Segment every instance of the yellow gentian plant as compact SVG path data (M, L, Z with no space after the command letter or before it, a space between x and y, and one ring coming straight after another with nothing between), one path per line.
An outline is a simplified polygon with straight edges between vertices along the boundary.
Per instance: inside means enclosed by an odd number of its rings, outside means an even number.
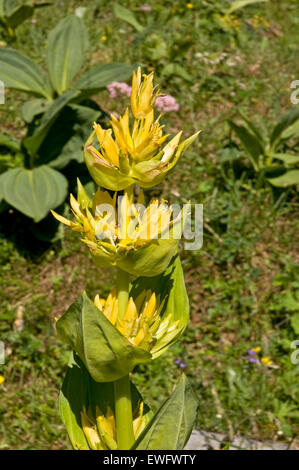
M181 378L172 394L154 416L129 378L136 365L146 363L158 357L181 336L189 321L189 304L177 248L184 224L184 213L175 214L166 201L154 199L144 206L145 197L142 188L149 188L161 182L193 141L198 133L181 142L182 131L167 142L169 134L164 134L160 119L154 117L155 101L159 91L154 88L153 73L143 76L139 67L132 80L131 113L127 109L121 118L111 115L111 129L104 129L95 122L94 129L84 148L85 161L89 171L98 188L91 199L78 179L78 197L70 196L70 203L73 216L70 220L54 212L54 217L81 235L82 241L89 249L96 264L101 267L116 266L116 286L105 299L98 293L92 302L84 292L57 321L57 334L73 349L59 400L60 413L73 447L79 450L182 449L190 435L196 414L197 400L185 376Z

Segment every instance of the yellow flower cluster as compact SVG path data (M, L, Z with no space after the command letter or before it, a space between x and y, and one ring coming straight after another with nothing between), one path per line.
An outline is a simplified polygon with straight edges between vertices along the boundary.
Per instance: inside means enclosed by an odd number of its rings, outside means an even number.
M174 219L172 211L165 201L152 200L145 209L144 204L144 195L142 189L135 199L132 186L126 190L120 200L117 200L117 192L112 197L108 191L103 191L99 188L91 201L78 180L78 200L71 194L70 203L75 220L69 220L53 211L52 212L55 218L72 229L83 234L82 240L90 249L97 262L100 266L113 265L121 265L122 269L130 272L130 267L122 264L126 262L126 257L132 250L136 251L148 246L150 242L154 242L165 237L165 242L174 245L180 237L182 226L180 217ZM172 229L176 228L176 238L174 241Z
M85 407L81 413L81 418L82 428L89 445L92 450L115 450L118 448L117 443L116 428L115 417L111 409L108 405L105 416L100 409L96 406L96 418L94 418L90 408L86 411ZM135 440L146 425L148 420L146 416L143 415L143 411L144 405L141 401L133 416L133 428Z
M169 142L165 144L169 134L163 135L163 127L160 123L160 115L155 121L154 114L154 106L158 92L154 90L153 79L153 73L144 76L143 81L140 68L133 74L131 98L131 110L134 119L131 125L129 109L118 119L111 114L111 128L104 130L100 124L95 123L93 132L85 145L85 160L91 176L97 184L111 190L118 191L136 183L143 187L151 187L162 181L183 153L196 138L197 133L180 143L182 131L178 132ZM95 136L99 144L99 151L93 144Z
M113 289L106 299L100 298L98 294L93 301L98 308L131 344L151 352L153 358L158 356L162 344L169 343L180 333L179 321L174 321L171 313L166 316L161 315L165 301L160 302L160 296L156 297L156 293L149 291L143 291L135 300L130 296L123 317L119 318L118 301L116 295L116 289Z

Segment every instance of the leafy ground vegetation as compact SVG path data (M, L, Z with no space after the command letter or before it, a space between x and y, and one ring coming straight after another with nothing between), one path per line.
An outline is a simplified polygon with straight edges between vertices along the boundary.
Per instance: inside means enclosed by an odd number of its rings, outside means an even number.
M204 205L203 247L197 251L181 250L186 283L191 305L191 320L181 342L173 347L163 358L135 371L135 382L141 392L149 388L154 408L168 394L183 369L190 378L200 400L197 428L225 433L224 449L236 434L262 440L278 440L298 446L299 391L298 386L299 365L291 362L292 342L299 339L299 205L297 187L276 188L253 171L246 150L231 129L228 120L241 123L240 111L267 136L284 111L296 106L290 102L290 83L299 78L297 54L299 39L298 1L284 0L255 4L236 11L229 17L223 15L230 5L230 1L149 1L145 3L127 0L120 3L132 13L128 16L110 1L75 1L69 0L38 10L16 30L13 46L43 65L47 35L59 20L79 7L85 8L83 18L90 35L90 45L84 68L100 63L121 62L141 65L146 72L154 70L156 82L164 92L174 96L180 107L178 111L165 113L162 119L172 133L182 128L186 136L201 128L202 134L180 162L174 176L154 191L170 201L180 203L190 200ZM7 206L0 217L0 265L1 287L0 339L5 343L6 361L0 368L2 380L0 387L0 449L70 449L57 409L57 399L70 351L57 339L54 318L62 314L85 288L90 297L98 292L107 295L113 283L112 272L94 267L76 235L62 228L52 243L42 240L45 227L52 231L50 218L33 227L29 219ZM7 90L5 105L0 106L2 132L22 139L26 128L19 112L27 96ZM121 112L127 103L128 97L110 98L107 90L92 97L106 113ZM1 155L1 168L14 167L13 158Z

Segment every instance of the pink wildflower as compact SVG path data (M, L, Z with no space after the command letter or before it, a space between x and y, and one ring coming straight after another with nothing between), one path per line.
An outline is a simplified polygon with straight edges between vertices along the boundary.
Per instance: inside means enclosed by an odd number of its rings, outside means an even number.
M161 95L163 96L158 96L155 103L157 108L158 109L163 112L178 111L179 109L179 105L173 96L169 95Z
M112 98L116 98L118 94L118 92L129 97L131 94L131 88L127 83L123 82L118 82L117 81L110 83L107 87L107 88L109 92L109 97Z
M148 4L144 3L145 4L140 4L139 7L139 9L145 12L150 12L152 11L152 7Z

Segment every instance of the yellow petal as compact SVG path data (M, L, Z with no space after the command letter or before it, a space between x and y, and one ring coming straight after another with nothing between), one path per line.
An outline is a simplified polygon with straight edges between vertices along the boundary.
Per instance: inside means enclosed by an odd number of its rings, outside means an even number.
M139 89L141 81L141 69L139 66L136 73L136 75L134 71L133 73L132 80L131 102L131 108L134 116L136 116L137 112L138 96Z
M111 135L112 131L111 129L105 130L98 124L94 122L94 128L101 147L101 151L105 159L112 163L115 166L119 167L119 152L118 147L113 139Z
M110 320L112 315L113 310L115 301L116 299L116 289L114 288L110 293L107 298L103 312L106 317Z
M74 224L69 220L52 210L51 211L52 215L60 222L70 227Z
M130 297L128 304L123 317L123 320L128 320L132 321L136 319L138 316L137 308L136 307L135 303L132 297Z
M111 215L115 208L116 197L117 193L115 192L112 198L108 191L103 191L99 188L98 188L94 196L93 201L93 214L99 217L103 217L104 214L103 211L97 211L97 207L102 205L106 205L111 207Z
M143 428L142 423L143 425L143 410L144 404L142 401L139 408L137 417L133 420L133 428L135 440L136 440Z
M72 194L70 194L70 204L73 211L75 215L79 217L80 218L84 218L84 216L80 208L80 204L78 202Z
M103 309L103 305L99 296L99 294L97 294L94 299L94 303L99 310L102 311Z
M143 315L148 319L152 318L156 310L156 306L157 304L156 300L156 296L155 292L153 292L148 303L147 304L143 312Z
M163 152L163 156L161 160L164 164L164 162L168 162L170 160L178 146L182 134L182 130L164 147Z
M136 336L133 341L133 343L137 346L142 342L145 336L145 332L143 328L140 328Z
M86 437L90 447L94 450L101 450L105 449L99 435L95 428L94 424L85 411L82 411L81 412L81 422L83 430L84 433Z
M110 322L114 325L115 325L117 320L118 314L118 299L116 298L114 303L110 318Z

